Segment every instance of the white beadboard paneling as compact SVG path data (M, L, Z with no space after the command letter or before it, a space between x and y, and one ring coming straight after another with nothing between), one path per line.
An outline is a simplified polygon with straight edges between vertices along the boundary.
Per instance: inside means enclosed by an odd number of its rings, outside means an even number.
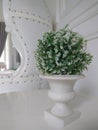
M70 13L80 4L81 0L63 0L61 1L61 0L59 0L59 2L61 6L60 6L60 19L63 19L65 17L65 15L67 15ZM63 5L64 3L65 5ZM64 1L62 2L62 1ZM63 7L63 8L62 8Z
M98 29L97 32L93 33L90 34L86 36L86 39L89 41L91 41L95 39L98 39Z
M90 40L90 39L92 40L98 38L98 25L97 27L98 19L98 0L88 0L84 1L86 0L79 1L81 0L77 0L77 2L73 5L75 6L72 5L73 8L74 6L73 11L72 12L70 6L70 2L66 1L66 3L65 16L63 13L63 18L62 19L60 18L60 20L58 24L57 29L62 28L67 24L69 24L71 28L75 31L80 33L88 39ZM61 17L62 17L61 13L59 17Z
M78 32L84 36L88 41L87 47L89 52L93 55L93 59L92 63L88 66L88 70L83 73L86 75L86 78L78 82L76 86L76 91L78 91L87 96L90 95L96 95L98 96L98 63L98 0L84 0L80 1L81 2L76 5L78 6L74 6L75 8L71 11L70 12L71 8L68 12L68 9L62 19L61 18L58 24L58 28L56 29L62 28L67 24L69 24L73 30L74 31ZM69 5L66 3L67 8L71 5Z
M98 96L98 39L94 39L96 40L92 40L88 42L88 48L89 52L93 55L93 60L89 67L88 68L87 72L86 70L85 73L86 77L85 79L78 82L76 86L76 91L77 91L83 94L84 95L89 96L93 96L91 95L96 96Z
M98 15L95 16L89 19L77 26L72 30L77 31L80 33L84 36L90 35L92 32L92 34L98 31L98 25L97 27L98 21Z
M79 17L83 15L91 8L92 8L98 4L98 0L92 0L94 1L90 0L83 0L78 4L79 5L75 7L72 12L68 12L70 13L66 15L65 16L63 19L62 18L58 24L58 28L61 28L65 26L65 24L72 24L77 18L78 20L78 17L80 21L82 19L80 18ZM68 6L70 5L65 5Z
M71 23L70 24L71 27L74 28L83 23L86 21L90 20L91 19L97 15L98 15L98 2L97 4L93 6L87 10L86 11L86 12L82 14L76 19Z

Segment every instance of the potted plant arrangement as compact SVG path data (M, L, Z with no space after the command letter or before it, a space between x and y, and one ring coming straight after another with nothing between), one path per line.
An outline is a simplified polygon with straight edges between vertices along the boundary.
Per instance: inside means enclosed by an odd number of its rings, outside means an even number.
M71 30L67 24L64 28L57 31L56 32L52 31L44 33L42 41L40 38L38 41L38 45L35 54L37 66L40 71L43 74L39 76L46 79L49 81L50 89L48 92L49 97L56 102L53 108L46 111L45 112L45 117L49 120L47 121L52 120L53 123L55 118L55 122L60 126L63 127L67 119L67 124L68 122L68 117L70 117L69 122L71 121L74 112L68 105L68 101L70 101L75 95L75 93L73 89L75 82L79 79L84 78L84 76L82 73L88 66L91 63L92 59L92 55L88 52L86 47L87 41L78 33Z

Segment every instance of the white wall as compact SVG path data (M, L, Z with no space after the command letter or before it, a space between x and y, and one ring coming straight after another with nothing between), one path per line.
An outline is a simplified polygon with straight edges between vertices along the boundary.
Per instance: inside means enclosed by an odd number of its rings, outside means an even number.
M83 94L88 95L97 95L98 97L98 78L97 80L98 74L98 0L81 0L83 1L77 0L77 1L74 6L70 4L71 3L66 0L65 5L66 3L65 10L62 12L62 7L61 9L60 7L59 10L63 13L59 15L59 18L58 29L61 28L62 28L67 24L69 24L71 28L75 31L79 32L80 33L87 39L88 39L88 50L92 53L93 57L93 61L92 62L88 68L88 71L85 71L86 78L78 82L77 81L76 90L77 91L83 92ZM73 0L69 0L72 1L73 4ZM64 13L65 11L65 15ZM72 6L72 9L71 7Z
M91 89L94 94L98 95L98 39L90 41L88 45L88 49L90 50L93 55L93 61L90 67L89 68L89 72L88 70L87 77L88 77L90 82L91 82ZM88 88L89 90L89 85Z
M76 92L77 91L83 94L83 95L90 96L94 95L95 97L95 95L98 96L98 45L97 45L98 43L98 39L94 39L96 40L89 41L88 44L88 50L92 53L93 57L93 61L92 62L88 68L88 70L84 72L85 76L86 76L85 79L82 80L77 82L76 88Z

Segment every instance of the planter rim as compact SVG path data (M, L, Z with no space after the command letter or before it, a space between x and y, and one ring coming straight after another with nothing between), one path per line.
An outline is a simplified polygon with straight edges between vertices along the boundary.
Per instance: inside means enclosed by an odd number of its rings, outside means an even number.
M85 78L85 75L81 74L82 75L39 75L40 78L48 79L55 80L74 80L81 79Z

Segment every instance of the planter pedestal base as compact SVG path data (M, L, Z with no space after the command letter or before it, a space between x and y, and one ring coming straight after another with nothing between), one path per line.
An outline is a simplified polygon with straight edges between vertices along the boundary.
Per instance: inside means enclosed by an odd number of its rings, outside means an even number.
M60 128L62 128L68 124L69 124L74 121L80 117L80 112L75 111L69 106L69 102L74 98L76 94L75 95L74 86L75 84L78 79L84 78L84 76L82 75L54 75L52 76L40 76L40 77L48 80L50 88L48 91L48 94L49 98L53 100L54 102L54 106L50 109L46 110L44 113L45 118L48 124L50 124L55 127Z
M49 109L45 111L44 114L45 119L49 125L51 125L53 127L62 128L67 125L78 119L80 116L81 115L80 112L76 111L75 111L71 114L65 117L60 117L56 116L51 113L51 109Z

